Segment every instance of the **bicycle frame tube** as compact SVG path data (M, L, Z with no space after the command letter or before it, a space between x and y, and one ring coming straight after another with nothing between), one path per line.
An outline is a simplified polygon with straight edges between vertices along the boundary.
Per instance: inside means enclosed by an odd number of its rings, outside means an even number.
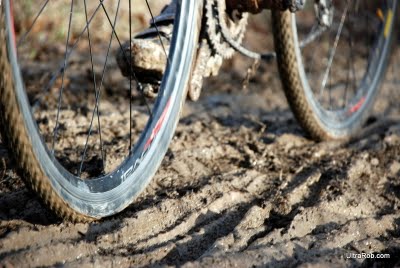
M294 12L303 8L305 4L306 0L244 0L246 1L240 0L227 0L226 2L228 10L237 10L240 12L249 12L254 14L259 13L263 10L266 9L278 10L282 11L289 10Z

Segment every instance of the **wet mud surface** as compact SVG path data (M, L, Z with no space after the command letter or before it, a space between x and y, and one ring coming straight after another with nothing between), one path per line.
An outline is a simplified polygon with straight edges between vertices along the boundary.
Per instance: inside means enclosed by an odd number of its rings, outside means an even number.
M241 57L236 57L226 64L220 76L207 80L201 99L196 103L187 102L175 137L161 166L151 183L135 202L120 214L102 221L85 224L73 224L58 219L41 204L34 194L28 191L15 171L4 145L0 142L0 266L11 267L37 266L106 267L180 266L187 267L256 267L260 266L283 267L336 267L400 265L400 64L400 49L397 48L377 102L364 130L354 140L343 142L334 141L317 143L309 139L296 122L287 105L274 63L262 65L246 91L241 85L246 65ZM390 253L390 259L366 259L346 258L352 253L357 253Z

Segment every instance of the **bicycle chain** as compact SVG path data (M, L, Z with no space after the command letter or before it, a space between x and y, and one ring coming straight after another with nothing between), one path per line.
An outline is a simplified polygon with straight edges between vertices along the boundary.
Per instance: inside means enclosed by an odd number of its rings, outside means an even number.
M200 45L194 71L193 72L192 79L188 94L189 98L193 101L197 101L200 95L203 82L203 78L217 75L222 65L223 61L232 57L236 51L225 39L225 37L221 32L222 27L226 27L229 37L237 43L241 43L244 37L247 25L248 15L247 13L239 14L238 18L236 19L231 18L226 12L226 7L225 0L205 0L205 22L203 22L205 36L203 36Z
M260 60L270 61L276 57L276 52L259 53L249 50L241 45L246 30L248 18L248 13L242 12L236 10L237 14L227 14L226 0L205 0L205 22L203 22L204 32L206 36L202 38L198 52L197 59L193 73L188 95L191 100L197 101L200 95L204 77L216 76L222 66L223 60L231 58L234 54L237 51L246 56L255 60L251 68L248 69L245 80L243 82L243 87L246 88L249 81L254 74L259 64ZM287 9L294 12L302 8L305 4L306 0L271 0L270 7L272 9L283 10ZM205 38L207 42L203 42ZM237 17L235 20L233 17Z
M241 43L244 37L247 25L248 19L248 13L239 14L239 18L235 19L230 18L226 12L226 5L225 0L207 0L205 5L206 13L206 26L207 36L213 50L224 59L228 59L232 57L235 53L235 49L228 44L224 38L221 32L222 27L225 26L227 29L231 38L235 40L236 42Z

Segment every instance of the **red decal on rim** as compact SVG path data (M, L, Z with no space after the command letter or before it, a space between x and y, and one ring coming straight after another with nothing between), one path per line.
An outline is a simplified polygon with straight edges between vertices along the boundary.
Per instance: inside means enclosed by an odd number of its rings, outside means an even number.
M154 128L149 139L147 141L144 147L144 151L146 151L151 144L154 139L160 130L163 124L167 113L169 109L170 103L170 99L169 99L160 118L159 119Z
M362 97L359 102L354 105L354 106L349 109L349 114L352 114L356 112L361 108L364 103L366 99L365 97Z
M10 1L10 8L11 24L11 33L13 40L13 42L14 46L16 52L17 49L16 39L15 28L14 22L13 7L13 1Z

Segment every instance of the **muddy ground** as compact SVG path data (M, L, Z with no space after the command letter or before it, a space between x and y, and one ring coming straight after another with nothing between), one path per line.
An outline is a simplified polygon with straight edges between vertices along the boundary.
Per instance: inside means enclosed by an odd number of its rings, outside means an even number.
M28 191L16 173L4 145L0 144L0 266L9 267L38 266L104 267L183 266L245 267L252 266L291 267L295 266L308 267L377 266L400 266L400 65L400 49L397 48L373 114L369 119L365 130L351 142L315 142L309 139L296 122L286 103L274 63L261 65L257 78L252 80L247 91L242 89L241 81L244 75L243 58L237 57L227 63L219 77L208 80L201 98L197 103L187 102L175 137L159 171L141 196L123 212L111 218L88 224L72 224L58 219L39 202L35 195ZM347 258L350 253L364 253L390 253L390 259Z

